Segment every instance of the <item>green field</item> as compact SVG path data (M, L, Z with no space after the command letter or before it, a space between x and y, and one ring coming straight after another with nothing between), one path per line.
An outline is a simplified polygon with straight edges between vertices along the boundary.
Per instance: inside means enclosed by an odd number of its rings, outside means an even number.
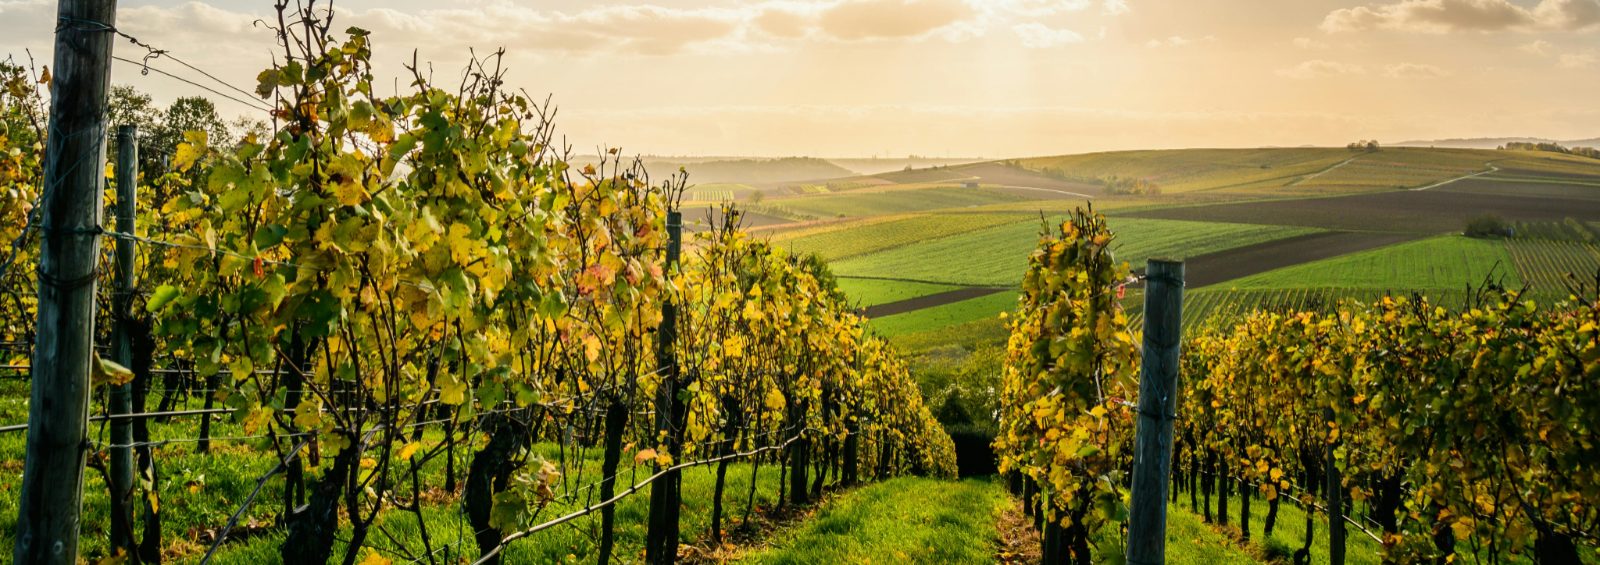
M981 297L871 320L868 326L879 334L888 337L934 331L946 327L984 320L997 319L999 314L1015 309L1018 295L1008 292L1001 292Z
M869 192L858 191L845 193L778 199L770 199L766 204L816 218L854 217L970 207L1003 202L1015 202L1029 199L1007 192L983 188L933 187L912 189Z
M729 202L741 199L758 190L754 187L746 184L728 183L694 185L686 190L685 200L692 203L718 203Z
M1458 289L1481 284L1491 275L1503 280L1506 286L1516 288L1523 282L1514 268L1511 255L1501 240L1482 240L1456 236L1441 236L1284 268L1239 279L1225 284L1231 288L1250 289L1297 288L1317 288L1324 287L1404 292L1414 290Z
M1593 286L1600 271L1600 246L1594 243L1533 239L1514 239L1506 241L1506 247L1521 278L1528 283L1532 290L1545 294L1565 295L1579 284Z
M882 304L886 304L961 288L957 286L915 282L872 279L838 278L838 285L852 301L862 307L868 307Z
M1245 188L1263 184L1281 186L1330 167L1350 158L1353 154L1345 149L1309 148L1305 149L1229 149L1130 151L1025 159L1020 163L1028 169L1047 172L1060 171L1069 177L1098 178L1109 176L1144 178L1157 182L1165 194L1229 188Z
M1042 225L1037 218L997 226L962 235L894 248L883 252L846 259L833 265L839 275L891 277L973 286L1017 285L1027 267L1027 257L1037 246ZM1187 257L1314 232L1308 228L1121 218L1109 220L1118 237L1113 246L1119 258L1136 265L1151 257Z
M998 225L1017 222L1020 216L1016 214L925 214L892 218L887 221L866 220L837 225L827 229L808 230L792 235L780 234L773 237L773 241L796 253L815 253L833 261L954 235L968 233Z

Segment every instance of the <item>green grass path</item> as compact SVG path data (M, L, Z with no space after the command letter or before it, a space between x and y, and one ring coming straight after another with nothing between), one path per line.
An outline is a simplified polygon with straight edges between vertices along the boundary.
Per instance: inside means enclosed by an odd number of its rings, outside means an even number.
M748 557L746 563L771 564L835 564L898 563L985 564L994 562L997 517L1012 501L1000 483L982 480L948 481L920 478L900 478L861 487L828 501L818 513L802 526L778 535L772 542L772 549Z

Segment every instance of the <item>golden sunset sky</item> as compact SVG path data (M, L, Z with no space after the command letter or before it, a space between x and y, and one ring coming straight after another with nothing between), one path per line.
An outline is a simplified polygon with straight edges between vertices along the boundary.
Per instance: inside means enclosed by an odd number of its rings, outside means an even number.
M508 48L512 83L541 97L550 93L560 108L559 128L580 150L610 143L632 152L675 155L962 156L1010 157L1116 149L1341 144L1361 138L1396 141L1452 137L1529 136L1567 139L1600 137L1600 0L924 0L785 0L755 1L619 0L342 1L338 2L337 30L352 25L373 30L379 74L397 76L415 48L441 78L455 76L468 49ZM123 0L118 27L249 90L258 71L271 63L272 34L251 22L270 14L271 0L189 2ZM46 0L0 0L0 52L49 61L55 2ZM120 63L113 79L153 93L159 101L203 91ZM142 50L119 41L117 55L137 58ZM219 103L228 114L246 112L239 104ZM157 61L166 70L183 71L170 61Z

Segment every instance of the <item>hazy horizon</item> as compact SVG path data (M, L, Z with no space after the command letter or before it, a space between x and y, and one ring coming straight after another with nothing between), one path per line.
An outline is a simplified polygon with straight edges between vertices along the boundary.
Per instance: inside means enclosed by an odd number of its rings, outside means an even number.
M1451 138L1534 137L1562 140L1600 137L1600 111L1587 104L1600 90L1600 0L1331 0L1262 4L1237 0L1158 2L1135 0L670 0L550 1L473 0L436 5L416 0L339 2L335 30L357 25L372 31L380 85L390 85L416 48L438 77L455 75L470 48L481 54L506 46L511 85L541 97L548 92L560 110L558 128L581 154L603 144L638 154L666 155L879 157L1014 157L1128 149L1337 146L1362 138L1394 142ZM252 22L270 15L271 3L261 0L194 1L123 1L117 27L246 89L253 89L255 73L271 64L272 33ZM49 62L55 5L43 0L0 1L0 50ZM152 93L158 101L207 92L119 62L112 80ZM144 50L118 40L117 55L139 59ZM225 115L242 113L242 105L218 100ZM178 68L171 60L156 58L153 67Z

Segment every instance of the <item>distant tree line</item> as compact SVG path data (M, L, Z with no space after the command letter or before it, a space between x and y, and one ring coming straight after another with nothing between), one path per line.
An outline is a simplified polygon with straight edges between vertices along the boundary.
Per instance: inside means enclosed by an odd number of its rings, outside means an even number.
M140 168L149 177L166 173L169 158L178 144L184 142L184 131L202 131L206 133L208 145L212 147L230 147L253 134L261 138L269 135L268 125L263 121L240 117L230 121L222 118L212 100L197 96L180 97L164 108L155 104L150 96L129 85L114 85L110 97L109 104L110 123L118 125L136 125L140 135L139 142Z
M1145 178L1125 178L1112 175L1101 179L1107 192L1114 195L1155 195L1161 193L1161 188L1157 183Z
M1600 160L1600 149L1589 147L1576 147L1568 148L1553 142L1510 142L1499 147L1499 150L1524 150L1553 152L1581 156Z
M1380 149L1380 143L1376 140L1361 140L1347 144L1347 149L1351 151L1358 151L1375 152Z

